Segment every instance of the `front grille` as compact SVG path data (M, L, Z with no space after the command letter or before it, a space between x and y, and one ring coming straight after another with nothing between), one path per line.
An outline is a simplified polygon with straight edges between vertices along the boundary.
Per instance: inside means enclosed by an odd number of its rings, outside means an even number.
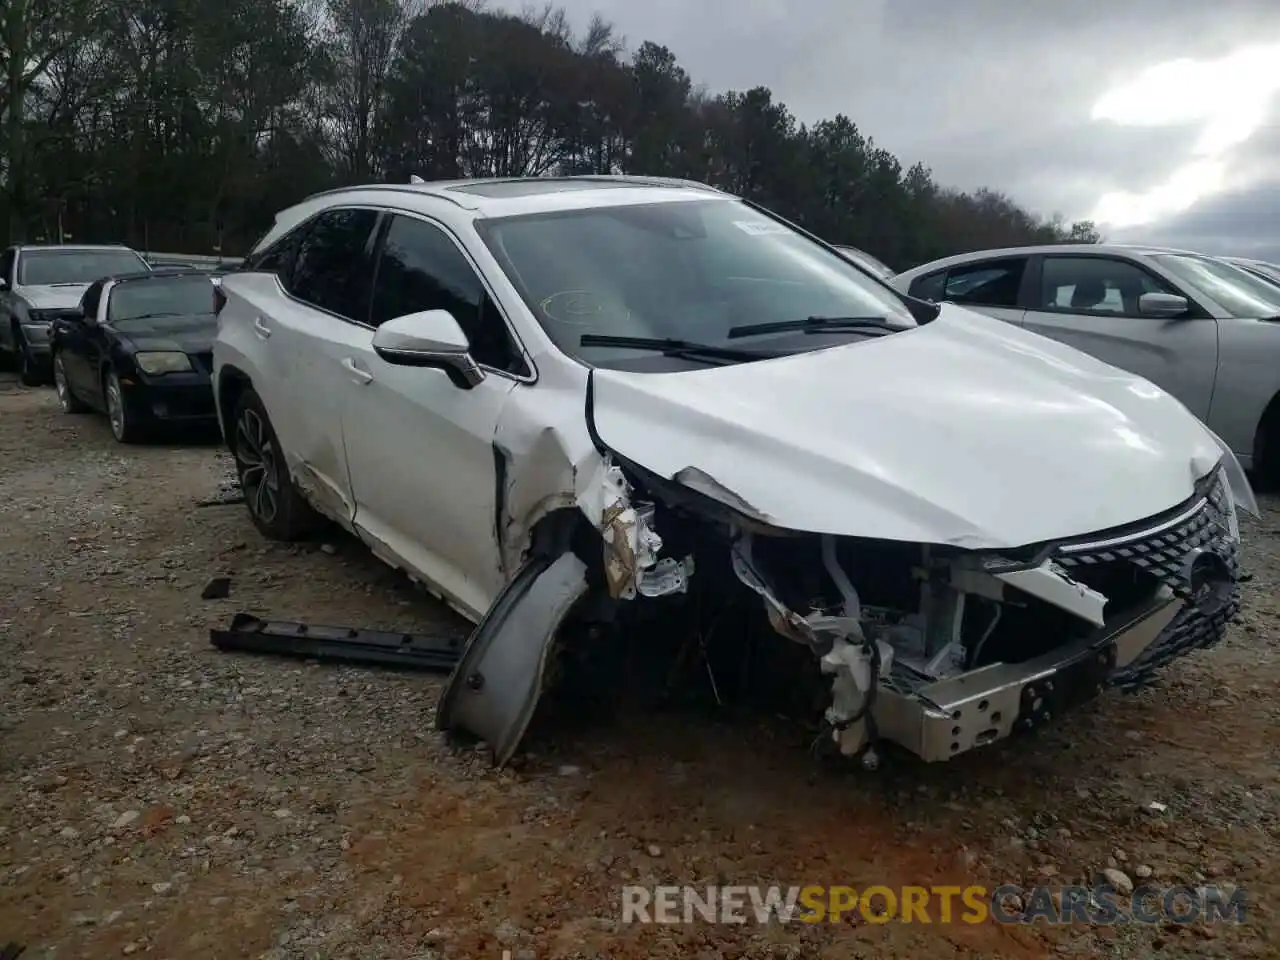
M1151 574L1168 586L1179 596L1189 599L1191 591L1187 568L1188 555L1197 550L1212 552L1223 560L1235 580L1239 574L1238 545L1230 535L1228 495L1219 472L1214 477L1206 490L1176 512L1172 518L1138 531L1116 537L1059 546L1054 556L1054 561L1068 571L1081 571L1107 564L1127 562Z

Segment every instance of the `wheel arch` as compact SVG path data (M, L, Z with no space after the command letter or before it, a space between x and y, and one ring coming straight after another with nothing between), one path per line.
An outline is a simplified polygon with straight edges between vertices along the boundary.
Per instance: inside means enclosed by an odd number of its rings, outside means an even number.
M1280 391L1276 391L1262 412L1255 430L1252 452L1253 472L1273 486L1280 484Z
M229 450L234 450L234 431L232 423L238 404L245 391L253 387L252 381L248 374L236 366L227 364L221 368L218 375L215 394L219 421L224 442Z

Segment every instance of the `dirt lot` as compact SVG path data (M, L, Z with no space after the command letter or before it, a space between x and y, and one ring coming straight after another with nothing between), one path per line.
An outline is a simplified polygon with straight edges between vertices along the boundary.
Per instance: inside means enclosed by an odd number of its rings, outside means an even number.
M822 769L790 728L766 717L711 722L670 715L534 740L517 769L496 774L477 755L452 752L431 727L440 679L218 653L206 632L242 609L282 618L465 635L467 625L409 588L343 537L292 549L263 542L240 506L195 507L213 494L226 469L214 445L119 447L100 418L62 416L50 391L20 389L0 383L0 837L0 938L28 945L25 958L148 955L164 958L397 958L744 957L1274 957L1280 955L1277 704L1280 501L1247 528L1247 610L1223 647L1176 664L1158 688L1136 697L1113 694L1043 735L934 767L899 761L873 774ZM1079 927L867 923L763 925L621 925L622 883L1025 884L1087 880L1110 866L1138 883L1235 884L1248 892L1245 924ZM230 599L200 600L207 579L232 576Z

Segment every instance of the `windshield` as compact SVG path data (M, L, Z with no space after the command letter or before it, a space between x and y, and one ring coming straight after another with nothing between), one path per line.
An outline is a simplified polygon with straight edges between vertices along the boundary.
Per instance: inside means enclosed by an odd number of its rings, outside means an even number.
M1251 262L1244 264L1237 264L1260 278L1270 282L1280 284L1280 267L1272 264L1261 262Z
M201 276L167 276L162 275L120 283L111 290L107 314L109 322L126 324L130 321L145 318L213 314L213 284L209 278Z
M1233 317L1258 319L1280 316L1280 287L1259 278L1242 269L1225 262L1197 256L1176 254L1157 254L1154 259L1193 288L1217 302Z
M584 335L644 338L788 353L805 351L885 334L886 330L853 326L743 335L741 330L730 340L730 329L820 317L883 318L892 331L917 326L901 299L839 255L736 200L712 199L602 207L491 219L476 226L546 332L562 351L592 365L635 365L637 347L580 343Z
M37 249L20 251L17 282L22 285L87 284L113 274L134 273L148 269L146 262L131 250Z

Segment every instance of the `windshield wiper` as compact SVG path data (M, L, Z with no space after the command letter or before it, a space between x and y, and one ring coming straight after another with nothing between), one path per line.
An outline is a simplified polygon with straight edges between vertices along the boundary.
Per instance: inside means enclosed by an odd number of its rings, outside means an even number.
M66 282L58 282L47 284L50 287L61 287L82 286L87 285L87 282L68 281Z
M871 329L887 331L895 331L909 329L889 323L884 317L830 316L811 316L803 319L752 324L730 328L727 335L729 339L774 333L798 331L809 333L846 330L862 330Z
M617 347L656 351L664 355L696 360L723 361L742 361L768 359L781 355L772 351L753 351L705 344L673 338L653 338L596 334L583 334L578 341L581 346Z
M148 313L121 318L121 321L125 322L135 320L159 318L185 316L186 314L171 312L156 312L152 313Z

